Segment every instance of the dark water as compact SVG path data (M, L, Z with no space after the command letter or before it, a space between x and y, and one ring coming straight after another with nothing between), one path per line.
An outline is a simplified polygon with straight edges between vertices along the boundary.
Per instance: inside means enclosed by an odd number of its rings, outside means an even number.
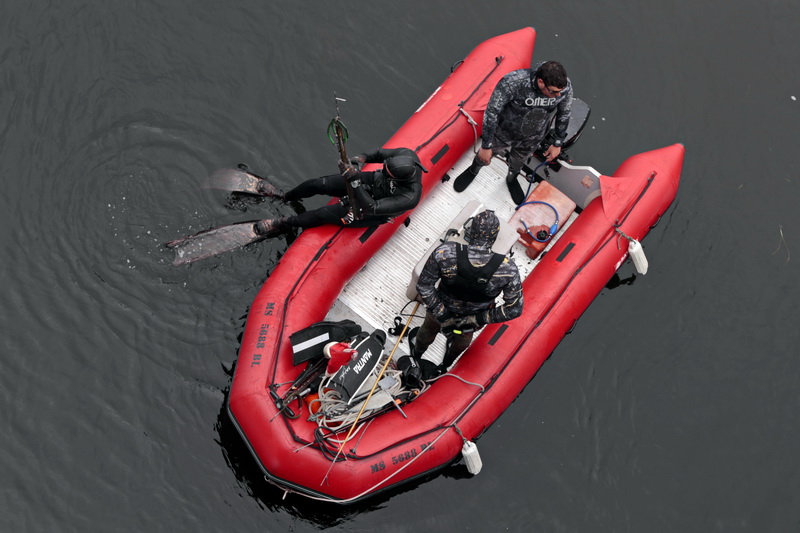
M0 236L3 291L0 372L0 530L5 531L442 531L800 531L800 374L797 287L800 241L798 153L800 3L786 1L658 2L490 2L465 6L433 2L65 1L6 0L0 8ZM644 243L650 263L649 275L634 277L631 265L622 266L620 286L603 292L520 397L479 442L485 470L470 480L457 468L403 491L353 507L321 507L267 486L224 415L223 406L248 305L287 245L281 239L189 267L173 268L160 243L210 226L282 213L287 207L272 202L226 205L226 196L199 190L198 184L211 170L244 161L284 186L331 171L337 154L324 135L336 92L348 100L341 111L351 131L350 148L359 151L382 144L447 76L450 66L486 38L530 25L539 31L535 58L562 60L580 96L594 108L589 126L572 157L609 174L629 155L676 142L686 144L687 156L678 201Z

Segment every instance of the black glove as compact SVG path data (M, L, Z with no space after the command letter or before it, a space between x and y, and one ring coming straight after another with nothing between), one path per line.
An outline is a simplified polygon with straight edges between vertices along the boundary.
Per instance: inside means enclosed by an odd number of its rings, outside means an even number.
M459 331L466 333L478 330L482 327L481 321L477 315L470 315L463 317L459 318L454 330L454 332Z
M360 169L366 162L366 157L364 154L360 154L350 159L350 163L353 165L358 169Z
M442 333L446 335L453 333L458 326L460 321L460 317L454 317L450 316L450 317L443 320L439 320L440 325Z
M443 311L440 315L435 315L437 322L441 325L447 320L453 317L453 315L448 311L446 307L443 307Z
M478 330L483 326L482 321L478 315L468 315L449 318L441 323L443 334L451 334L460 335L464 333L469 333Z
M338 167L342 176L349 181L351 181L356 177L359 172L352 166L347 164L342 161L338 161Z
M348 225L352 223L355 219L354 212L352 208L353 207L349 207L347 212L344 217L340 218L341 222L345 225Z

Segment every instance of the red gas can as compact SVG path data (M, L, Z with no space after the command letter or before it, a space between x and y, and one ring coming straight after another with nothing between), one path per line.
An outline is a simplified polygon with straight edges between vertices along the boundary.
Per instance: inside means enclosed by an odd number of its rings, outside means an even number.
M547 246L551 239L569 218L576 208L576 204L547 181L541 181L517 209L509 222L520 235L519 241L526 249L526 254L534 260Z

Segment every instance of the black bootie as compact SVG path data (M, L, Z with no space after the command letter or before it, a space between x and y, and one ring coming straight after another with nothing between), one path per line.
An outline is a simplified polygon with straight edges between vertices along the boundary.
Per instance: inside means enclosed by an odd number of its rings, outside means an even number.
M285 193L276 187L266 179L260 179L256 185L256 189L261 195L274 198L277 198L286 202Z
M408 389L422 389L424 386L422 370L418 360L411 356L401 356L396 363L397 369L401 371L401 381Z
M478 174L483 165L476 162L473 162L470 166L459 175L455 180L453 185L455 192L463 192L472 182Z
M256 222L253 227L254 232L261 237L268 238L276 236L289 230L290 228L286 218L278 218L276 219L266 219Z
M522 189L519 183L517 177L519 172L511 172L510 170L506 177L506 183L512 199L515 205L518 205L523 203L525 199L525 194Z
M409 331L407 339L409 344L409 348L410 354L413 358L417 359L421 358L423 354L419 352L416 346L416 337L418 332L420 328L416 327Z
M409 332L408 337L409 347L411 355L402 357L398 360L398 367L401 363L405 366L418 369L420 380L425 381L438 377L441 373L436 364L426 359L421 358L423 354L416 348L416 337L420 328L416 327ZM403 372L405 376L406 371ZM412 372L418 372L416 370Z

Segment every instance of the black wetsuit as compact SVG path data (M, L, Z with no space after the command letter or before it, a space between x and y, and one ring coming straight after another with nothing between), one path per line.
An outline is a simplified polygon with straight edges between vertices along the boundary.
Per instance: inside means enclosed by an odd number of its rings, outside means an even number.
M356 190L356 196L364 213L364 218L348 223L344 220L350 209L342 201L287 218L287 223L293 227L308 228L328 224L345 225L355 227L364 227L382 224L403 213L417 206L422 196L422 170L418 167L412 177L404 180L397 180L387 176L383 169L374 171L360 172L352 179L360 181L360 185ZM345 178L339 174L335 174L305 181L286 193L285 198L291 201L322 194L334 197L347 198ZM407 148L387 149L383 148L364 155L366 163L382 163L389 158L400 155L413 155L415 161L419 161L415 153Z

